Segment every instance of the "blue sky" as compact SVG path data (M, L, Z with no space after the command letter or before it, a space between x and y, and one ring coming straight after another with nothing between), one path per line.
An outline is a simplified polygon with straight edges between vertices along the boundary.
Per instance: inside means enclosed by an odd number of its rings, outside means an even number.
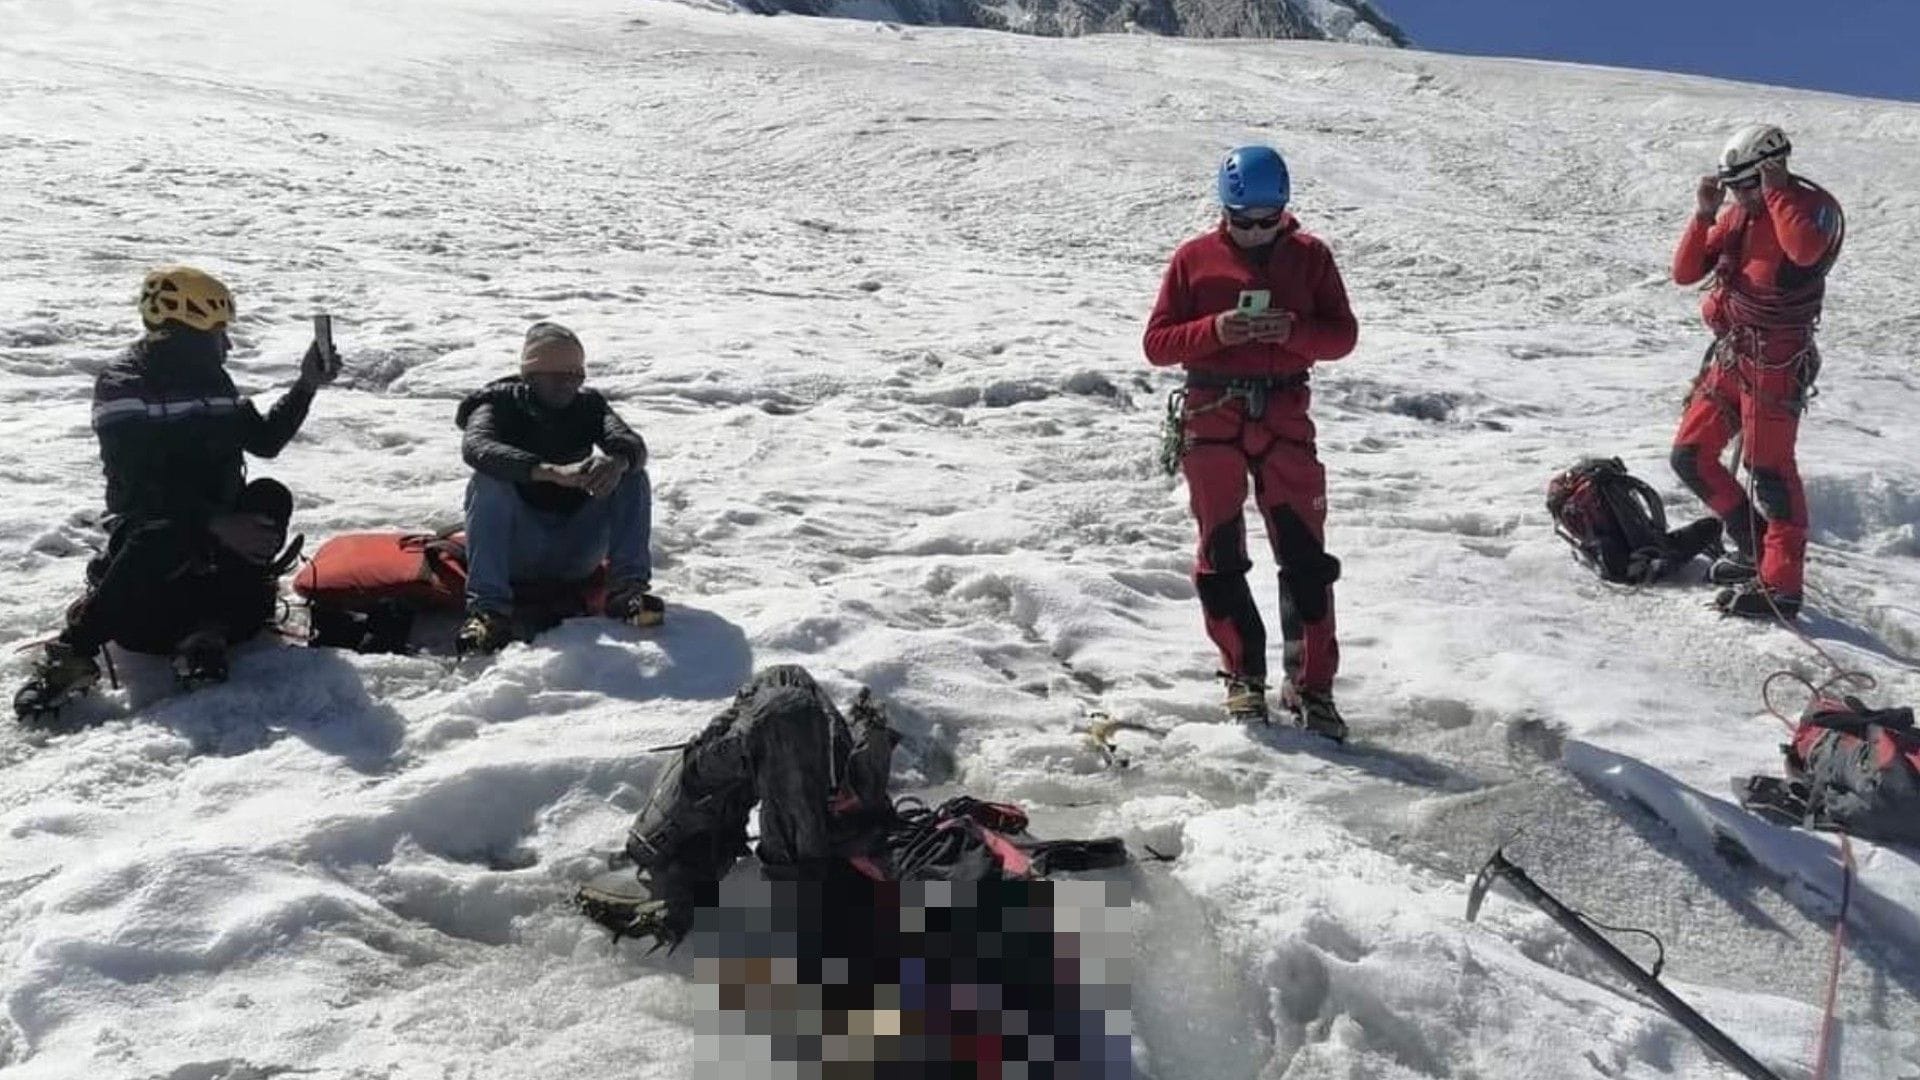
M1528 57L1676 71L1920 102L1920 0L1376 0L1376 6L1408 32L1417 47L1436 51Z

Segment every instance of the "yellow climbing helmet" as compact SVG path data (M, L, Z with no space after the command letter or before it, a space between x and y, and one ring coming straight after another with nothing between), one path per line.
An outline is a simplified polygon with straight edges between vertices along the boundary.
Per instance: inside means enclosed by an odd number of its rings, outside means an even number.
M147 274L143 282L139 302L142 319L148 329L157 329L167 322L176 322L196 330L209 331L225 328L234 318L234 305L230 291L222 282L201 270L185 266L174 265L156 268Z

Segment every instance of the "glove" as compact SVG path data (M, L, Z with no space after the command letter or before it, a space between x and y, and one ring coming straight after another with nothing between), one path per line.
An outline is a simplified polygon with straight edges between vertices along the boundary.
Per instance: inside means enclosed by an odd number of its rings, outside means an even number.
M303 357L301 364L300 383L311 389L330 384L334 381L340 372L341 365L337 353L330 362L322 353L317 343L311 343Z

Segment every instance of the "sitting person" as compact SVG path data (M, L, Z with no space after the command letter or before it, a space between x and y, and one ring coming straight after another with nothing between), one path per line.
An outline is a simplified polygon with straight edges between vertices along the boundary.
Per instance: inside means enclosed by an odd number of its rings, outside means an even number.
M463 458L475 471L466 494L467 614L455 644L460 652L494 652L513 641L514 585L559 585L582 593L604 559L608 564L605 614L640 627L661 623L664 604L650 593L650 492L644 441L616 413L601 393L585 388L584 347L570 329L542 321L527 330L519 375L498 379L463 400L455 420L463 430Z
M273 458L292 439L305 419L315 392L337 375L337 363L316 345L307 349L297 381L263 417L237 390L225 367L235 303L226 285L200 270L174 265L148 273L138 301L146 335L96 378L91 416L106 475L107 550L88 564L88 591L68 611L68 625L46 648L14 702L21 717L51 715L99 681L98 653L110 641L135 651L174 655L176 674L186 686L226 678L228 646L251 637L275 618L278 577L294 559L281 553L294 500L285 487L271 480L246 481L244 454Z

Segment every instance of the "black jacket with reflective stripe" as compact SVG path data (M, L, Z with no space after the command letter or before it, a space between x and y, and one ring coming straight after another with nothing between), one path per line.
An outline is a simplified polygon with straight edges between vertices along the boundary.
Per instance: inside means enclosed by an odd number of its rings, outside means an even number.
M296 434L309 410L314 391L297 383L263 417L249 399L240 396L223 365L222 351L210 335L178 331L165 338L138 342L97 376L91 418L104 465L107 509L115 519L171 519L200 523L233 507L246 480L245 454L274 458Z

